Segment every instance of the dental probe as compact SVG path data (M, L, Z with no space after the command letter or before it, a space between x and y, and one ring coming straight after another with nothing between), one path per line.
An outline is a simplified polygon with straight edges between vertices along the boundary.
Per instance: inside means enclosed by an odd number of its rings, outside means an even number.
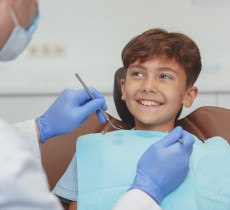
M99 109L102 114L106 119L108 121L112 128L119 130L124 130L124 128L118 125L114 125L110 120L109 117L103 109ZM80 82L83 86L91 98L91 99L95 99L95 98L92 93L91 93L89 89L83 81L79 75L80 74L75 73L75 75Z

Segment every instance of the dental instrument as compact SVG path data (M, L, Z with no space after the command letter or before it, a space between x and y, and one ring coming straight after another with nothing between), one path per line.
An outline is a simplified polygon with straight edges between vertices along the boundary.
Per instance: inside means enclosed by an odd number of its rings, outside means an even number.
M110 119L109 117L103 109L99 109L103 116L104 116L111 126L113 128L117 130L124 130L124 128L122 126L113 124ZM95 98L92 93L91 93L89 89L83 81L79 75L80 74L75 73L75 75L80 82L83 86L91 98L91 99L95 99ZM103 133L104 135L104 132Z

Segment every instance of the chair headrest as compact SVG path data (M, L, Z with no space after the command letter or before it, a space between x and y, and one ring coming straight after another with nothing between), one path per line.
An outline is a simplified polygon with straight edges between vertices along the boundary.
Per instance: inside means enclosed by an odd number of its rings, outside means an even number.
M125 102L121 99L122 94L121 87L120 83L121 79L125 79L125 71L124 67L120 68L116 71L114 78L113 96L116 108L118 113L120 117L123 122L127 122L129 124L133 126L135 125L134 117L132 115L129 111L127 107Z

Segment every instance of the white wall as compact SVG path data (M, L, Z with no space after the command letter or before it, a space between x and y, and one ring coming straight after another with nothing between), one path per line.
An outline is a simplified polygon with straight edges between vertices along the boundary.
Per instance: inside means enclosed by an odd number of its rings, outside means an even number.
M50 0L46 1L41 0L41 19L39 27L29 48L15 62L0 64L0 115L10 121L17 121L36 116L45 110L63 88L80 88L81 86L74 76L75 71L79 73L87 84L95 87L105 94L109 105L109 112L116 116L116 112L113 104L112 95L113 76L116 69L122 65L120 55L123 47L134 36L148 29L155 27L161 27L173 31L183 32L195 40L200 48L204 67L197 84L204 96L193 106L220 104L229 107L229 100L230 86L229 82L230 72L229 56L230 52L230 27L228 27L230 18L230 3L225 0L214 1L210 0L165 0L161 1L151 0L99 0L95 1L75 0ZM217 91L222 97L215 95Z

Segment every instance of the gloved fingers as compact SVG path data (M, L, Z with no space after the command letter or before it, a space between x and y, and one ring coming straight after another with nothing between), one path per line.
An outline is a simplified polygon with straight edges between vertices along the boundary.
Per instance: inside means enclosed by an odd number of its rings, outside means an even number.
M104 96L94 88L92 87L89 88L91 92L96 99L102 99L104 102L103 106L101 107L105 112L107 109L107 107Z
M192 148L192 147L195 142L195 140L193 136L188 132L184 130L183 129L182 135L182 139L181 137L182 143L181 143L184 147L189 148L193 149Z
M83 116L84 115L88 115L87 116L92 113L97 111L97 110L101 109L104 104L104 100L102 99L96 99L92 100L88 102L80 107L82 111Z
M161 144L166 147L171 145L177 142L178 142L178 141L182 136L182 131L183 131L182 127L178 126L176 127L167 135L161 140L160 139L159 144Z
M81 89L79 90L74 90L76 91L72 90L74 91L74 95L75 101L77 105L83 105L92 100L93 100L89 94L85 89Z
M75 100L76 105L81 106L92 100L93 100L93 99L88 92L84 89L75 90L69 89L65 89L62 94L65 95L66 95L67 98L71 98ZM105 101L103 96L101 94L99 95L94 92L98 92L93 88L90 88L90 92L93 96L95 99L99 99L100 98L104 100Z
M96 111L97 117L101 123L102 121L103 125L106 121L106 119L102 113L98 110Z

